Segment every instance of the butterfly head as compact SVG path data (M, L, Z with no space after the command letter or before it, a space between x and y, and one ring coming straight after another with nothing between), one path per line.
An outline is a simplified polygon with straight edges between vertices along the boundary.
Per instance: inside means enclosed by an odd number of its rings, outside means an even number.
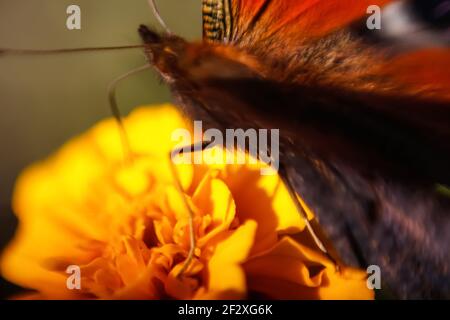
M145 53L150 63L155 66L155 67L167 82L173 82L172 74L177 73L179 66L179 57L186 51L187 43L183 38L172 34L160 34L152 30L145 25L141 25L138 31L145 45Z

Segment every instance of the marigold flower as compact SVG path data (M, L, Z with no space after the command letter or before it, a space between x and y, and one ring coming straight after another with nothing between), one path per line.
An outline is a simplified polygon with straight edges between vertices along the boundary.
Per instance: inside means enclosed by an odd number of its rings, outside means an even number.
M177 190L170 170L168 154L175 142L171 140L171 132L178 128L191 128L173 105L138 108L124 121L132 148L136 156L132 162L124 162L121 142L116 125L112 119L102 121L86 133L70 141L51 157L26 169L17 182L12 204L20 223L14 239L4 252L1 261L1 270L4 277L21 286L37 291L35 298L64 299L159 299L166 298L189 299L234 299L258 297L281 299L368 299L373 298L373 291L366 288L366 273L349 267L337 271L332 263L312 246L301 240L304 226L285 188L277 175L261 176L258 165L176 165L189 205L195 215L194 225L197 242L194 260L182 277L177 277L189 250L189 219L180 194ZM82 286L80 290L68 290L66 268L70 265L80 266Z

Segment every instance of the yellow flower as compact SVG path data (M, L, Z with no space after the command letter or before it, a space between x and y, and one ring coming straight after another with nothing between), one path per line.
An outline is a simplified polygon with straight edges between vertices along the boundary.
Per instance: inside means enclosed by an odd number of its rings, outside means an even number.
M20 222L16 235L3 254L1 261L1 271L4 277L21 286L37 291L35 298L66 299L155 299L170 298L197 299L250 298L255 297L297 299L344 299L348 298L367 299L373 298L373 292L366 287L366 273L346 267L337 272L331 262L305 240L304 226L285 188L277 175L260 176L260 165L176 165L188 203L195 215L194 224L197 243L194 260L182 277L177 277L189 250L189 219L180 194L175 187L169 164L169 152L175 144L170 135L177 128L191 128L175 107L166 105L158 107L136 109L125 121L132 150L136 155L132 162L124 162L121 142L116 125L112 119L101 122L86 133L70 141L51 157L28 168L18 179L12 204ZM81 289L68 289L66 268L71 265L80 266Z

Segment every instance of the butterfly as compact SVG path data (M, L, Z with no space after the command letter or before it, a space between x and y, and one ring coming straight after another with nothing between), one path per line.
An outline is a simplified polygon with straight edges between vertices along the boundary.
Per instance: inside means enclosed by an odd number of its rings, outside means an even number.
M385 6L390 0L203 0L203 42L189 42L169 32L158 33L143 25L139 28L148 60L170 87L179 106L193 119L200 119L209 127L224 130L228 128L280 128L280 175L302 198L315 213L329 243L326 252L347 264L363 267L373 264L380 266L384 283L395 296L403 298L450 298L450 231L450 200L435 189L450 186L450 51L446 48L425 49L401 54L393 54L367 42L351 29L365 16L369 5Z
M142 25L139 29L148 64L121 77L118 81L135 72L154 67L171 89L177 103L192 120L202 120L204 129L280 129L280 175L295 201L297 193L318 218L309 227L316 244L336 262L364 268L370 265L378 265L382 273L383 288L400 298L450 298L450 198L445 195L450 185L450 52L445 46L431 48L410 43L391 49L379 44L377 31L362 30L369 6L385 7L396 1L382 0L203 0L203 41L190 42L170 32L158 12L154 1L148 0L165 31L161 33ZM110 98L113 113L121 125L121 119L114 97L116 81L112 84ZM58 49L51 52L93 51L97 48ZM29 50L0 50L0 54L34 52ZM122 137L127 150L126 133L122 126ZM409 34L403 34L401 40L409 40ZM194 150L202 149L206 145L199 145Z

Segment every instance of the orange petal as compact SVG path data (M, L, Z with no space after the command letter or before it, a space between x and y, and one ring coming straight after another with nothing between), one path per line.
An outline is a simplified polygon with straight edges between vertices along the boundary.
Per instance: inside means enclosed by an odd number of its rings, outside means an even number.
M298 243L289 237L283 237L273 248L254 257L245 263L245 269L248 275L250 291L265 295L270 298L279 299L373 299L373 291L368 289L366 285L366 276L364 272L343 267L339 273L332 262L322 254Z

